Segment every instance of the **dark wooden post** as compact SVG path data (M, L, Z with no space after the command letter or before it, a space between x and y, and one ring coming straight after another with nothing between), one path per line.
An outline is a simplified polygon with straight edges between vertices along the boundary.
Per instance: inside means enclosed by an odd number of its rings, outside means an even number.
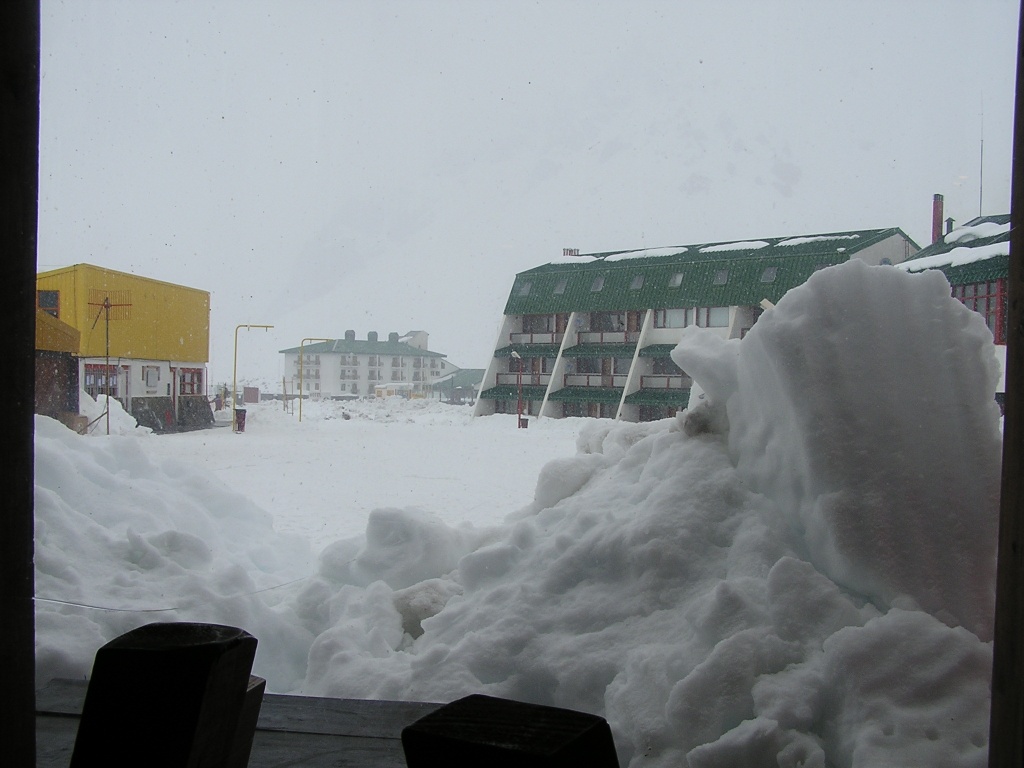
M575 768L580 765L589 768L618 768L618 762L609 726L602 717L571 710L531 704L476 694L465 697L444 706L403 729L401 737L408 768L481 768Z
M2 466L0 517L0 614L3 624L0 638L0 752L5 765L21 768L35 765L33 502L34 319L38 182L39 63L39 0L6 0L0 4L0 254L0 284L4 285L5 304L0 341L5 383L5 456Z
M167 623L146 625L116 638L97 652L71 759L71 768L155 766L169 768L246 768L266 681L250 676L257 643L255 637L235 627L206 624Z
M989 749L989 768L1021 768L1024 764L1024 452L1022 448L1024 421L1024 311L1024 128L1024 50L1021 45L1024 34L1024 6L1019 20L1012 167L1010 258L1009 263L1005 406L994 647Z

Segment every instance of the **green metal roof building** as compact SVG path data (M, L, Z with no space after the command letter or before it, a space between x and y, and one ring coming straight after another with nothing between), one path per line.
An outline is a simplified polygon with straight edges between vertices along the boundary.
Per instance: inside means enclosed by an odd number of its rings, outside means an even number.
M687 326L710 328L727 338L741 338L754 323L765 305L774 303L817 270L857 258L872 264L896 264L918 252L918 246L898 227L585 254L566 252L562 258L517 274L506 303L504 320L476 407L477 415L506 412L553 417L588 416L638 421L667 417L688 405L691 380L673 364L670 354Z

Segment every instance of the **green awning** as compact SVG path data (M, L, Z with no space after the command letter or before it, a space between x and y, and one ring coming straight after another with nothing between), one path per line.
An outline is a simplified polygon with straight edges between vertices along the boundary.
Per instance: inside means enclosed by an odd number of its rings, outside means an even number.
M518 400L518 388L514 385L500 385L485 390L479 394L479 398L483 399L498 400ZM542 400L547 389L543 386L524 385L522 388L523 400Z
M511 344L495 351L494 356L499 358L510 357L515 350L522 357L557 357L560 344Z
M563 352L563 357L603 357L632 358L636 348L636 343L585 343L566 348Z
M689 402L690 389L642 389L627 396L625 400L626 404L639 405L687 407Z
M549 401L571 402L617 403L621 400L623 389L619 388L587 387L567 387L551 393L549 397Z

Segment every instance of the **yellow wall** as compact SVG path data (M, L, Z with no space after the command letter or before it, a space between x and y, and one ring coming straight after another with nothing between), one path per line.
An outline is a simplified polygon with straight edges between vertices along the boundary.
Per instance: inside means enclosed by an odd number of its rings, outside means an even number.
M35 339L35 346L37 350L64 352L78 356L80 347L80 331L46 313L37 309L36 314Z
M109 296L112 306L109 312L110 357L115 357L207 363L209 358L210 292L84 264L37 274L37 290L58 290L60 294L59 319L81 331L80 356L85 357L103 357L106 353L106 325L102 299Z

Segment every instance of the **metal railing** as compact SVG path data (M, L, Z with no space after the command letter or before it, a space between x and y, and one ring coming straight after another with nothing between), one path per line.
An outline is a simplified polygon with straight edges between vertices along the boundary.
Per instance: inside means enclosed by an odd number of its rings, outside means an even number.
M692 381L691 377L684 375L645 375L641 377L641 389L682 389L692 386Z
M627 379L627 374L616 374L612 375L604 374L566 374L564 377L564 387L624 387Z
M510 333L509 337L510 343L517 344L556 344L561 342L564 336L564 332L542 332L540 333Z
M551 377L551 373L528 373L524 372L522 375L522 384L525 386L546 386L550 381ZM517 385L519 374L515 373L498 373L496 377L496 385Z
M578 338L580 344L591 343L636 343L639 339L640 334L639 331L584 331L579 333Z

